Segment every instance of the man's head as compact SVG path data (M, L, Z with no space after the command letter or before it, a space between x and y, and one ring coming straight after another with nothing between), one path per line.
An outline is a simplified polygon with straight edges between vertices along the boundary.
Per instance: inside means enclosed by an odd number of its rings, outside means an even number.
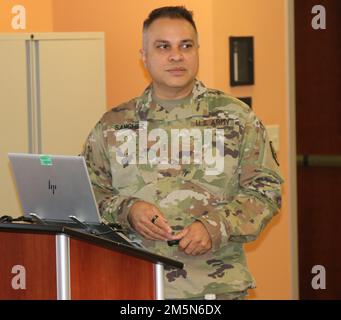
M143 48L141 51L142 59L153 80L153 87L156 95L162 98L177 98L189 93L193 85L198 69L199 62L198 53L198 47L199 49L197 30L192 17L192 13L183 7L162 7L152 11L149 16L144 22L143 27Z

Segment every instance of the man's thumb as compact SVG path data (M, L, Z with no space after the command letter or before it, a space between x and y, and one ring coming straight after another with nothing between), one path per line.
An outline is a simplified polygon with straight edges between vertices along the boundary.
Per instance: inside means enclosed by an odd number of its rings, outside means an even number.
M186 236L186 234L187 234L189 230L188 228L184 228L183 230L173 236L173 240L179 240Z

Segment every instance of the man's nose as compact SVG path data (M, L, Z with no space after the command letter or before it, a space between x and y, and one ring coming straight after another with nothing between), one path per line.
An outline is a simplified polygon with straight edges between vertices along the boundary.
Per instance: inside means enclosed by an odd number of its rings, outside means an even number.
M169 56L169 60L173 62L176 61L174 62L178 61L182 61L184 57L183 58L183 54L179 48L173 48L170 53Z

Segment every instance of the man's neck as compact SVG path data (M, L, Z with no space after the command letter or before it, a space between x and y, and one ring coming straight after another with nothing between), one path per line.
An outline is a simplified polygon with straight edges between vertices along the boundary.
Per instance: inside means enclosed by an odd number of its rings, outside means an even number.
M185 98L189 96L192 92L194 84L194 82L193 82L185 88L172 88L171 91L168 87L167 89L157 85L153 83L153 95L162 100L177 100Z

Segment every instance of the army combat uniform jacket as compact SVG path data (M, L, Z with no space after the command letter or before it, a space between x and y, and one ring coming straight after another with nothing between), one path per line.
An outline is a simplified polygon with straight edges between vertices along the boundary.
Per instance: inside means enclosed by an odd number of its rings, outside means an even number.
M105 113L90 134L84 146L83 152L93 186L100 213L104 220L117 223L128 230L132 230L127 218L130 207L135 201L142 199L156 206L164 214L175 233L197 220L202 222L211 236L212 248L207 253L196 256L187 255L175 246L168 246L167 242L146 240L133 231L130 235L133 240L138 241L152 252L183 262L185 269L165 268L165 298L202 298L206 293L227 294L242 291L255 286L254 280L247 267L243 244L255 239L281 206L281 194L280 190L282 179L279 174L277 160L268 139L265 128L248 106L242 102L217 90L208 89L196 79L191 98L186 103L169 110L154 102L152 98L152 86L148 87L142 95ZM178 162L168 155L176 143L171 140L179 136L179 132L186 129L196 137L198 145L202 142L201 160L209 153L223 155L223 169L209 173L213 166L212 157L200 162L200 148L195 149L195 143L191 143L189 148L180 153ZM168 137L168 144L158 145L156 135ZM119 133L130 133L125 140L121 138ZM126 142L126 150L121 146ZM197 161L193 160L196 151Z

